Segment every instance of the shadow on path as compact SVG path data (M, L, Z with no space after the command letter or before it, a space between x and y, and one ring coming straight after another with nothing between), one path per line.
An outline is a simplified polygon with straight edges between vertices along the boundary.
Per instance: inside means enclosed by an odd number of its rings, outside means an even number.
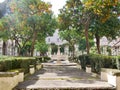
M20 90L20 89L24 90L29 89L48 88L72 88L70 87L75 88L92 88L90 87L96 88L94 87L101 88L99 87L103 88L103 87L106 88L110 88L107 90L111 90L113 89L109 89L113 87L108 84L108 83L100 81L101 80L97 77L93 76L93 74L91 73L87 73L81 70L76 66L49 66L45 67L38 71L34 74L30 76L23 82L18 85L15 90ZM106 89L102 89L104 90Z

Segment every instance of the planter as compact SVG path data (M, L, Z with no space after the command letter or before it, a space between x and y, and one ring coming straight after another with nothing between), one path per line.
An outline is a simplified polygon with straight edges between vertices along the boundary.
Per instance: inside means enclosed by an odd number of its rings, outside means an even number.
M87 73L91 73L91 66L86 66L86 71Z
M43 67L41 66L43 65L39 64L37 65L36 66L36 70L39 70Z
M116 76L111 74L112 73L108 73L107 75L108 83L116 87L116 79L117 77Z
M101 80L106 81L108 81L107 74L107 69L103 68L101 70Z
M101 80L105 80L106 81L110 84L116 87L116 90L120 90L120 70L114 69L108 69L102 68L101 71Z
M0 72L0 90L11 90L20 82L24 80L24 73L22 72L18 73L20 72Z
M34 65L30 65L29 72L30 74L34 74L35 72L35 70Z
M18 77L18 82L23 82L24 80L24 72L19 72Z

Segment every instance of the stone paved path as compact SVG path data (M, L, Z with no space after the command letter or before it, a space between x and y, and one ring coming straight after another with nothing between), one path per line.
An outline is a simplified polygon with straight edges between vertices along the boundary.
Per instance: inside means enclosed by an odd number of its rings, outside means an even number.
M97 78L96 75L89 73L87 73L79 69L79 67L75 66L48 66L50 67L45 67L29 77L23 82L18 85L15 90L32 90L45 89L50 88L47 90L54 90L51 88L57 88L57 89L58 90L58 88L74 88L74 89L81 88L88 88L90 89L88 90L92 90L89 88L103 88L102 90L111 90L112 86L110 85L106 82L100 80L98 76ZM108 88L109 89L106 89L104 88ZM93 89L96 90L98 89Z

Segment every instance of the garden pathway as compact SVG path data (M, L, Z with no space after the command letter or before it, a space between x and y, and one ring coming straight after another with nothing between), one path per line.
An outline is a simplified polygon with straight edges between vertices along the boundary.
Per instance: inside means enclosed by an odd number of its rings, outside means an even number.
M100 80L99 76L95 75L96 74L87 73L83 71L77 66L47 66L38 71L34 74L30 76L23 82L18 85L15 90L59 90L64 89L68 90L69 87L69 90L114 90L116 89L112 89L114 88L106 82Z

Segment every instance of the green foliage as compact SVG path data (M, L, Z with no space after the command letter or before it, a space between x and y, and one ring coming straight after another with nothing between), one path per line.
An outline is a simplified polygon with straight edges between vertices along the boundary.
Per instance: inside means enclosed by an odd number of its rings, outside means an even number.
M86 70L86 66L91 64L90 63L90 62L88 58L88 55L81 55L80 57L79 55L80 64L82 69L85 70Z
M104 36L108 37L112 37L113 38L117 35L119 35L120 25L119 26L120 22L118 19L118 17L120 13L120 4L118 0L85 0L69 0L65 3L67 4L59 11L61 11L59 15L60 29L61 30L69 30L70 28L71 27L76 28L80 35L83 37L86 37L86 42L85 40L86 46L85 44L83 45L87 47L86 48L88 54L89 52L90 45L89 44L90 42L88 38L90 38L88 34L87 35L88 31L90 34L92 31L92 35L93 39L95 36L96 40L96 41L98 53L100 53L100 42L99 44L100 37ZM86 34L83 36L82 35L82 34Z
M51 44L51 47L52 51L51 52L52 54L57 53L58 49L58 46L54 44Z
M69 30L60 31L60 36L62 39L67 41L69 46L70 48L71 46L72 56L74 59L74 49L75 51L74 45L77 44L77 43L80 39L81 36L77 33L77 29L76 28L72 28Z
M9 60L8 57L3 57L2 59L1 57L0 64L0 71L6 71L14 69L18 69L21 68L25 70L25 73L29 73L29 65L33 65L36 66L36 58L26 57L9 57Z
M80 36L77 32L76 28L71 28L71 30L68 30L60 31L60 36L63 40L67 40L69 44L70 45L74 45L80 38Z
M60 13L58 17L60 25L60 30L68 30L71 28L69 27L77 28L78 31L79 29L79 31L83 29L81 23L80 19L81 20L82 13L83 15L82 9L83 9L82 5L81 0L69 0L65 3L67 4L61 9L60 8Z
M44 40L46 36L51 35L52 35L57 26L57 22L51 10L51 4L49 3L45 3L44 1L38 0L20 0L22 1L16 0L11 0L8 6L10 9L10 14L9 14L0 20L0 38L9 40L7 39L15 40L16 44L16 46L19 50L19 55L22 56L29 56L26 54L32 54L34 50L34 45L35 47L36 42L40 42Z
M91 54L89 55L83 55L79 56L80 63L83 70L86 70L86 66L89 65L91 66L92 72L99 73L100 73L102 67L103 68L112 68L113 69L117 68L120 69L116 66L120 65L115 63L118 63L116 62L116 58L113 56L107 56L95 54ZM119 60L119 57L118 58Z
M36 47L37 51L40 51L41 55L47 54L46 53L48 50L48 45L44 42L37 42L35 46L35 49Z
M39 64L40 63L46 62L50 60L51 60L51 58L46 56L42 57L36 57L36 58Z
M116 57L116 61L117 67L120 71L120 56Z
M48 56L44 57L12 57L4 56L0 56L0 71L8 71L18 69L23 69L25 74L28 73L29 73L30 64L31 65L35 66L34 67L35 69L37 64L42 64L40 63L46 62L52 58L46 57Z

